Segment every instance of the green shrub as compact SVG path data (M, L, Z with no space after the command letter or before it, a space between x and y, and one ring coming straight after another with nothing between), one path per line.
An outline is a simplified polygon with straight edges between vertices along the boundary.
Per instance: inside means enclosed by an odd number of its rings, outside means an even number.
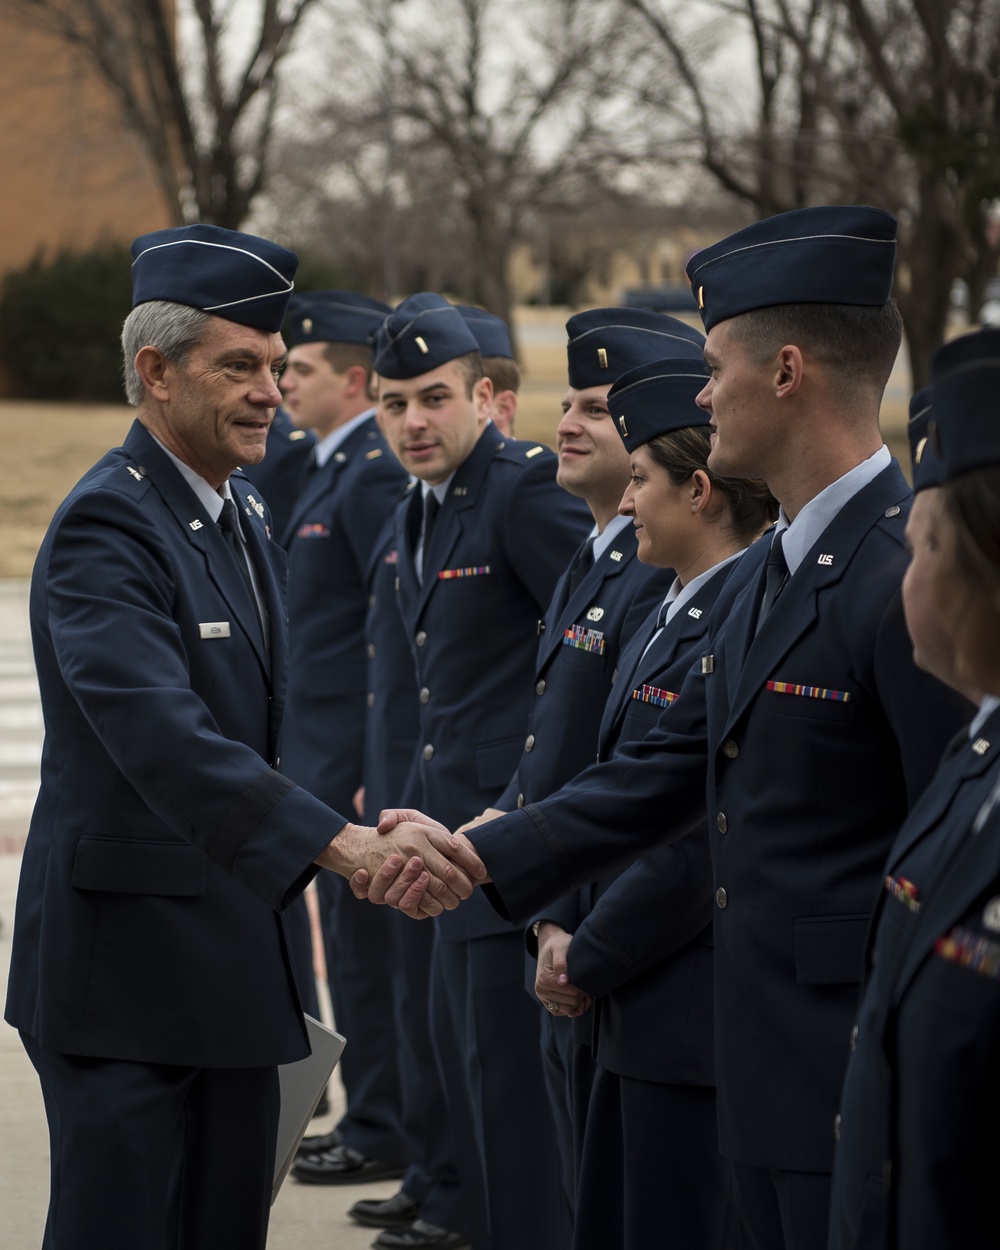
M18 397L115 402L124 401L120 341L121 326L131 307L131 259L126 245L107 241L86 252L61 251L51 260L39 254L23 268L5 273L0 294L0 356Z

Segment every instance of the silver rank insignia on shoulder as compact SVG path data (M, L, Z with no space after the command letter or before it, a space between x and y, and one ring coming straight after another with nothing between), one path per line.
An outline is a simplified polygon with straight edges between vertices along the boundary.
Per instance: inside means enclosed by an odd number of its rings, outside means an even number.
M990 742L984 738L979 737L972 744L972 749L977 755L982 756L989 750Z
M832 554L822 554L818 557L817 564L823 566L832 566L834 562L834 558Z
M230 623L227 621L219 622L207 622L199 624L199 631L201 639L208 639L225 638L230 637Z
M540 445L539 445L532 448L525 453L525 457L528 459L532 458L543 452L544 448Z
M589 621L597 622L601 620L605 613L604 609L600 607L592 607L587 612L586 616Z
M617 563L621 561L623 557L623 552L616 550L610 552L609 559Z
M702 609L695 607L689 608L688 615L695 619L700 619L703 613Z
M1000 932L1000 897L995 897L988 901L984 909L982 919L983 926L987 929L993 932Z
M130 465L126 466L129 473L138 481L142 481L145 473L141 470Z
M714 674L715 662L713 654L702 655L701 662L701 671L703 675Z
M194 531L200 530L203 526L203 522L199 519L196 519L189 522L189 527Z
M260 519L263 519L264 515L264 505L260 502L256 500L254 496L250 495L247 498L250 506Z

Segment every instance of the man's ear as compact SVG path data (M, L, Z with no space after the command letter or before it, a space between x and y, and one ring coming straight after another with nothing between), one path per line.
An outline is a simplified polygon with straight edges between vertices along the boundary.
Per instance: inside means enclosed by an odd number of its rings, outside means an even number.
M496 393L493 399L493 416L494 422L506 437L515 437L514 425L518 404L517 392L507 389Z
M796 345L784 345L777 354L775 372L775 394L779 397L787 397L796 393L802 384L804 369L804 364L801 350Z
M477 419L483 422L489 419L493 396L493 387L491 379L484 376L475 383L472 394Z
M134 362L136 370L147 391L157 400L167 400L170 392L168 373L171 361L158 349L151 346L144 346L138 353Z

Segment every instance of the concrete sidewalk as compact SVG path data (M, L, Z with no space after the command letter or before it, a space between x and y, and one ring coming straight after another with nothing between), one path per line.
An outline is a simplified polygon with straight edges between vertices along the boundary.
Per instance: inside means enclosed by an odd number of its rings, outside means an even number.
M0 994L5 998L20 855L37 784L42 728L28 638L26 581L0 581ZM0 1022L0 1249L5 1250L36 1250L40 1247L48 1194L48 1137L38 1081L14 1030ZM360 1198L388 1198L398 1187L396 1181L350 1187L321 1187L302 1185L289 1178L280 1193L272 1212L268 1250L361 1250L371 1244L376 1231L359 1227L346 1217L347 1208ZM336 1087L332 1114L314 1122L314 1132L328 1131L343 1110L343 1091Z

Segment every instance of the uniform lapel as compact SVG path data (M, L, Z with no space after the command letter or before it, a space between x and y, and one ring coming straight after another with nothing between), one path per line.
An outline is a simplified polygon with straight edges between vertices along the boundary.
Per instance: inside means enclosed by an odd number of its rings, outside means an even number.
M251 643L265 673L267 669L263 638L256 606L247 592L246 585L217 525L206 513L197 497L180 475L169 458L149 433L137 422L132 428L124 444L125 450L134 457L141 473L148 475L192 547L200 552L205 562L208 575L226 601L233 619ZM246 507L246 496L236 506Z
M362 423L348 435L333 454L311 476L302 493L296 501L281 543L287 550L300 524L307 519L316 502L335 489L336 478L365 441L374 421L373 417Z
M537 662L539 672L548 664L562 643L566 628L575 623L589 604L594 603L595 610L602 608L598 602L605 585L620 576L636 557L636 546L634 540L627 542L618 541L627 536L626 532L616 535L615 539L596 561L572 595L566 598L557 615L553 616L559 592L564 585L568 587L569 569L561 577L553 603L546 617L546 628L543 634ZM601 629L601 617L589 623L596 629Z
M417 619L421 615L438 581L438 574L446 568L448 559L456 545L464 527L464 515L476 506L490 466L496 454L504 445L503 437L492 423L487 425L466 461L456 471L436 520L430 546L423 553L422 581L417 599ZM422 512L422 497L415 501Z
M727 625L725 658L727 682L732 692L726 724L728 734L787 654L816 620L818 594L843 578L859 546L890 505L905 501L910 492L895 462L848 501L807 554L783 590L759 632L755 633L768 549L747 553L753 556L757 574L736 601Z

